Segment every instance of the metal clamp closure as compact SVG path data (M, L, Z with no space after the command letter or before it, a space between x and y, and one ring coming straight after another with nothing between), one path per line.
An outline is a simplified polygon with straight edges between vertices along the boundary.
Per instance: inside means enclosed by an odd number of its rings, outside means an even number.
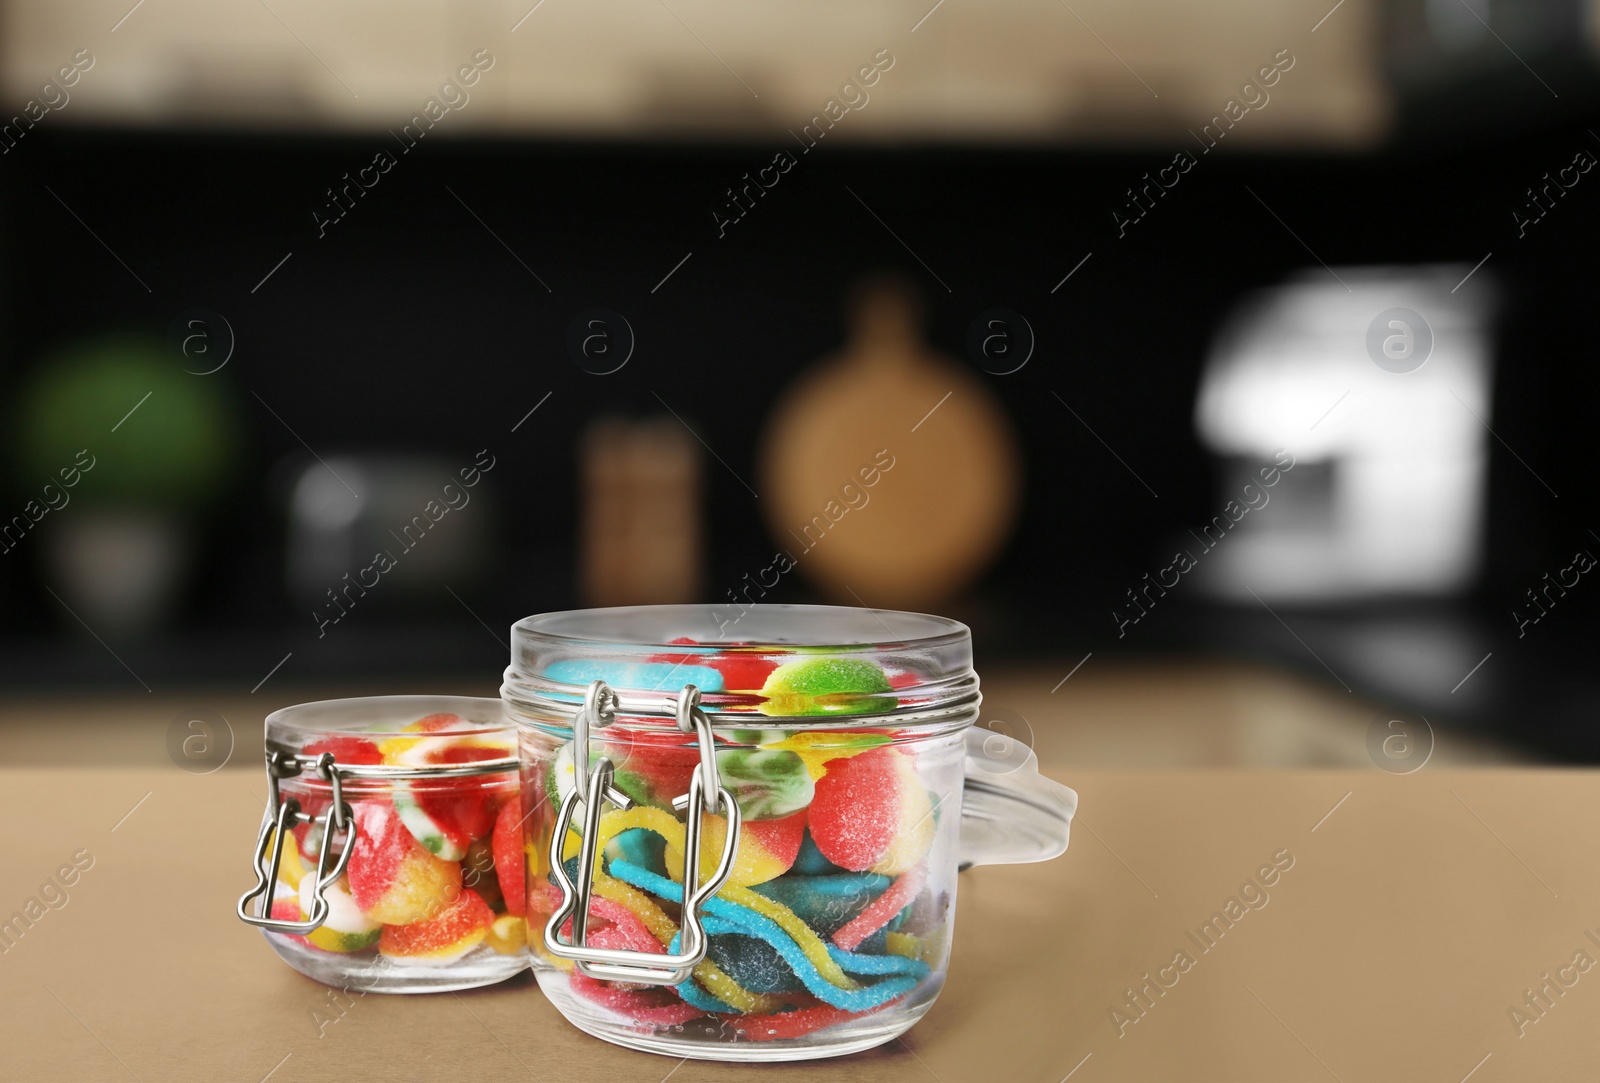
M602 680L591 682L573 726L574 787L561 804L553 829L549 855L551 870L563 894L562 904L546 924L543 936L546 949L556 956L574 961L581 972L594 978L657 985L680 984L706 956L708 943L699 913L701 905L721 888L732 869L742 822L735 797L721 785L710 722L700 704L699 688L685 684L677 700L678 729L697 734L700 756L687 793L673 801L674 810L686 813L680 953L672 954L592 947L587 944L587 922L597 855L600 816L605 801L625 810L633 803L612 784L615 765L605 756L589 769L589 727L604 727L614 721L618 697ZM700 884L700 846L703 811L724 815L729 822L719 863L711 878ZM576 884L569 875L563 860L565 843L573 816L581 804L583 813ZM570 943L562 940L559 932L570 917L572 928Z
M332 753L323 753L312 762L274 750L267 755L269 802L260 830L253 863L257 878L256 886L239 898L236 911L242 921L271 931L303 935L319 928L330 914L325 891L342 876L348 864L358 832L350 805L343 798L344 771L336 764ZM294 828L302 824L321 825L322 834L314 877L309 911L300 922L271 918L272 896L277 879L284 847ZM332 800L327 812L314 816L303 811L296 798L280 799L279 779L298 775L307 765L332 788ZM336 857L333 852L335 834L345 834ZM260 898L260 913L251 913L251 903Z

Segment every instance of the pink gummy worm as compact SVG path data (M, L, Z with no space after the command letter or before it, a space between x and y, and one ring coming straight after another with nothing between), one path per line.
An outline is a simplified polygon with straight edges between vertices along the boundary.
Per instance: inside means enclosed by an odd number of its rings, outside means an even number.
M837 946L848 951L853 951L870 936L888 923L898 913L913 901L926 879L928 864L924 861L902 875L881 895L855 918L837 931L832 939Z
M616 988L577 972L570 974L569 983L573 991L600 1005L625 1016L638 1023L659 1026L675 1026L703 1016L705 1012L680 1000L669 990L658 988L638 990Z
M609 899L597 897L591 899L591 914L610 923L605 928L589 930L588 941L590 946L613 949L622 949L648 953L659 953L662 946L630 909ZM572 923L570 917L561 929L562 936L570 943L572 935Z
M786 1012L756 1015L724 1015L719 1017L743 1031L746 1037L754 1041L768 1041L797 1038L848 1020L884 1010L904 998L896 998L865 1012L853 1012L812 1001L812 1006Z

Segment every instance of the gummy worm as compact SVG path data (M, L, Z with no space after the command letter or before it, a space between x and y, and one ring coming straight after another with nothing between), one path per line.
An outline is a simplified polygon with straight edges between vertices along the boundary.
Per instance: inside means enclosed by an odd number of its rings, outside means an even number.
M715 1011L733 1010L743 1014L757 1014L775 1011L783 1002L778 998L745 990L736 980L708 960L697 965L693 973L719 1003L725 1003L724 1007L709 1009ZM689 996L683 994L683 986L693 986L692 979L675 987L685 999L693 1003Z
M825 980L808 955L769 918L725 899L714 897L706 902L707 917L703 919L708 933L736 932L759 937L779 951L794 972L814 995L835 1006L857 1011L879 1007L885 1000L900 996L914 987L928 969L920 962L893 956L871 957L839 953L854 967L872 973L886 973L891 967L900 974L869 987L841 988ZM673 881L623 861L613 861L612 874L656 894L670 894L678 887ZM841 963L830 954L828 960L831 967L838 970Z
M827 946L813 929L791 910L782 904L744 887L726 884L716 897L744 907L770 920L791 936L800 950L824 979L841 989L852 990L860 987L847 976L830 954Z
M666 990L637 990L615 989L602 982L575 971L568 981L573 991L602 1006L630 1017L635 1021L662 1027L678 1025L699 1017L705 1013L703 1009L669 998L664 1001L656 995Z
M911 903L922 886L927 874L927 866L925 860L902 875L881 895L851 921L834 933L833 942L845 950L853 950L879 929L886 925L899 912Z
M866 1013L846 1011L826 1005L818 1005L793 1011L753 1017L745 1017L734 1021L752 1041L763 1041L797 1038ZM889 1001L880 1007L885 1007L894 1002Z
M889 932L886 936L886 945L889 953L912 959L919 959L925 949L925 944L922 938L907 934L895 932Z
M894 973L913 976L897 977L854 992L836 991L822 995L827 1000L850 998L849 1011L856 1012L876 1010L889 1000L897 999L913 988L928 968L915 961L892 957L855 956L856 960L864 962L857 972ZM709 1012L728 1013L730 1009L701 991L689 981L675 987L686 1001ZM751 935L749 929L708 916L704 924L708 933ZM796 967L796 973L809 985L813 984L810 976ZM793 964L780 942L773 945ZM744 1011L745 1015L768 1014L772 1008L766 1008L760 1013ZM677 951L679 939L675 937L669 950Z
M678 933L678 926L651 899L628 884L603 873L595 877L593 890L595 894L619 904L633 912L656 938L665 945Z
M596 894L626 908L639 918L645 927L664 945L671 944L668 950L675 953L679 927L650 898L626 883L606 874L599 874L594 882ZM772 1012L782 1003L775 998L747 991L713 962L707 960L697 965L693 973L718 999L715 1005L701 1004L705 1011L723 1011L734 1010L745 1013ZM699 1003L686 996L691 1003Z
M841 740L838 735L825 732L805 732L792 735L781 741L763 744L761 748L793 751L801 760L813 782L820 780L827 772L827 763L835 759L850 758L890 742L893 738L879 734L864 734Z
M738 885L725 885L716 895L765 916L789 934L824 979L841 989L849 990L859 988L837 965L827 951L827 947L815 931L787 907ZM684 825L665 810L647 806L640 806L627 810L611 810L601 817L596 846L598 873L600 857L611 838L625 830L643 828L662 836L670 846L682 851L684 847ZM577 851L570 834L563 854L570 857ZM671 892L655 892L669 898Z

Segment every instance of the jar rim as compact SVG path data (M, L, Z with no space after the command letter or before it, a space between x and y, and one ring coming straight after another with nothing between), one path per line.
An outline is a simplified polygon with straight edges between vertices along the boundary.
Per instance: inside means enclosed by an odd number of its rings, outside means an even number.
M918 612L815 604L736 603L732 606L698 604L644 605L563 610L524 617L512 626L513 638L532 637L601 646L663 651L693 647L712 648L753 645L783 647L845 648L862 646L872 641L854 637L803 635L808 625L852 621L890 633L884 644L928 647L971 640L968 626L950 618ZM721 632L731 624L736 632L771 626L769 622L786 624L787 639L757 634L755 639L698 640L694 645L677 642L690 628L714 628ZM664 633L647 639L636 633L627 640L601 630L605 625L617 625L636 621L636 627L654 624ZM922 634L897 636L891 622L909 631L921 625ZM746 625L745 616L755 613L757 620ZM676 636L665 635L668 629L678 629ZM571 630L587 625L589 632Z
M275 755L309 763L320 753L319 742L352 739L370 742L382 762L364 761L336 743L325 749L333 752L336 764L353 778L436 778L489 773L515 765L517 733L500 698L446 695L404 694L326 699L291 705L271 712L265 719L265 742L269 758ZM472 742L478 755L465 758L449 755L449 748ZM432 719L441 721L425 729L405 728ZM421 755L407 755L408 746L421 750ZM484 753L503 749L503 755L490 757ZM443 756L428 755L429 750L444 750ZM461 724L443 721L453 715Z
M643 721L674 718L679 691L688 683L701 690L701 704L713 726L742 728L855 728L890 723L899 726L966 724L975 718L979 699L977 678L972 667L970 629L956 620L928 614L841 606L759 603L738 608L703 605L636 606L552 612L523 618L512 626L512 654L501 693L518 724L526 714L545 724L570 717L582 703L591 680L603 679L618 696L618 714ZM834 668L843 691L814 691L817 686L792 679L811 666ZM848 674L860 675L861 683L851 684Z

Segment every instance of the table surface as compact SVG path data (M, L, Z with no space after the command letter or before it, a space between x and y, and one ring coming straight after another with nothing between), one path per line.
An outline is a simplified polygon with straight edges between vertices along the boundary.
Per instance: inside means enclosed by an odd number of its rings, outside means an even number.
M1600 800L1593 771L1435 768L1403 776L1368 770L1052 771L1078 788L1082 807L1068 854L1048 864L977 868L962 875L949 985L928 1016L902 1040L849 1059L767 1069L786 1078L919 1081L1298 1080L1462 1080L1593 1079L1600 1070L1600 975L1568 968L1578 952L1600 961L1600 837L1592 830ZM332 1014L326 989L288 969L232 911L243 889L265 788L258 773L232 768L201 776L166 766L0 768L0 821L8 825L0 879L0 915L22 906L76 852L94 858L59 910L49 910L0 960L1 1078L24 1080L213 1080L524 1079L656 1083L749 1078L743 1066L672 1060L608 1046L566 1025L528 977L459 995L357 998L321 1035L311 1013ZM1257 904L1206 952L1188 937L1233 898ZM1537 1022L1514 1022L1510 1010L1549 975L1571 980ZM1168 981L1138 1017L1125 992L1149 976ZM1276 856L1287 867L1263 896L1241 886ZM1180 951L1194 958L1184 974L1169 967Z

